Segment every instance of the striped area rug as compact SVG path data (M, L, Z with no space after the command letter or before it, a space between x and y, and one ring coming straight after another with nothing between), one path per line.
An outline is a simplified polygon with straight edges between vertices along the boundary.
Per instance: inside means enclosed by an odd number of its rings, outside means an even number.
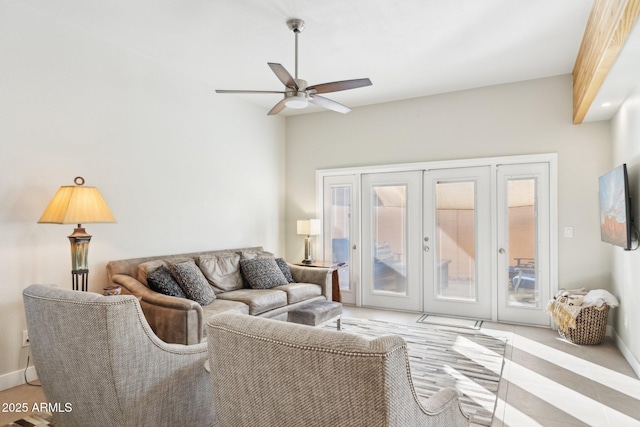
M429 324L443 326L458 327L476 330L478 330L481 328L483 321L481 320L464 319L460 318L446 317L427 314L423 314L417 321L419 323Z
M443 387L454 387L462 393L461 404L463 409L471 418L471 425L491 426L497 398L497 392L502 370L506 341L484 334L480 331L459 328L441 327L430 325L405 325L382 321L351 318L343 318L341 330L368 337L377 337L385 335L400 335L407 343L412 377L417 394L422 398L428 398ZM335 329L335 322L322 326L331 329Z

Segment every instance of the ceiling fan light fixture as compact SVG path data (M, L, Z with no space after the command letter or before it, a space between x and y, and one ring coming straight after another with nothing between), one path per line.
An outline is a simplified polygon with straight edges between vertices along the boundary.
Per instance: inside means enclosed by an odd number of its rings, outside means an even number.
M302 109L308 107L308 98L302 93L297 93L297 94L287 97L285 101L286 108L298 109Z

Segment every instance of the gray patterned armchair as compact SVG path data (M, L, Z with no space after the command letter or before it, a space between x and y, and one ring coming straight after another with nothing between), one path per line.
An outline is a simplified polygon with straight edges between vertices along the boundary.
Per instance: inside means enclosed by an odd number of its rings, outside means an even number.
M133 296L109 296L42 286L32 284L23 293L30 343L36 369L48 402L60 404L62 410L52 415L56 425L67 427L108 426L121 427L136 426L213 426L215 421L211 397L211 382L203 366L207 356L206 343L191 345L166 344L155 336L144 317L137 299Z
M426 401L418 401L412 382L405 342L400 337L390 336L369 340L352 334L242 315L226 313L210 317L206 322L209 346L209 368L213 387L213 400L219 425L226 427L252 427L293 426L316 427L409 427L427 426L458 427L467 426L469 421L460 408L457 391L451 388L443 389Z

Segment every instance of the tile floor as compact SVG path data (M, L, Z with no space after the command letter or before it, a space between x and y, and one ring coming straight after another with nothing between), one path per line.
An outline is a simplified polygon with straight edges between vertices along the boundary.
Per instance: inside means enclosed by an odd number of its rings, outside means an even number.
M4 407L0 407L0 427L22 418L24 414L14 412L15 407L9 407L8 404L22 404L26 403L28 408L31 409L34 403L38 404L46 401L41 387L40 387L25 384L23 385L6 390L0 392L0 404ZM35 380L34 384L39 384L39 382ZM3 405L7 403L7 408Z
M611 339L607 338L600 346L578 346L560 339L557 333L549 329L485 322L481 328L484 333L505 337L508 341L493 426L526 427L532 426L557 427L577 426L616 427L640 426L640 381ZM350 307L344 306L344 317L357 317L412 324L419 318L418 314ZM40 387L24 385L0 392L0 402L43 402L44 398ZM15 414L0 412L0 426L20 418Z
M640 426L640 381L613 341L608 337L602 344L593 346L579 346L561 339L557 333L551 329L484 322L481 330L485 333L507 338L503 371L498 393L498 401L494 416L493 427L527 427L532 426L557 427L582 426L609 427L625 427ZM344 317L358 317L412 324L419 318L419 314L368 309L344 306Z

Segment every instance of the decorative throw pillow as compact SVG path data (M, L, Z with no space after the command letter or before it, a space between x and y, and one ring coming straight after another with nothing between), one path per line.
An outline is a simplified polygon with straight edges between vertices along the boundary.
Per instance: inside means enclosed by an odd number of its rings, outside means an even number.
M285 285L288 283L287 280L280 269L274 258L254 258L240 260L241 271L246 283L253 289L270 289L277 286Z
M165 265L161 265L149 273L146 278L149 287L155 291L163 294L177 297L186 298L186 295L169 270Z
M235 253L224 253L220 254L200 256L197 261L198 266L210 284L214 287L214 291L223 292L235 290L243 288L243 283L240 271L240 255Z
M278 266L282 272L288 283L295 283L295 280L293 279L291 271L286 261L282 258L276 258L275 260Z
M215 299L215 293L201 271L195 263L193 259L175 264L170 263L169 268L172 274L188 298L197 302L203 306L207 305Z

